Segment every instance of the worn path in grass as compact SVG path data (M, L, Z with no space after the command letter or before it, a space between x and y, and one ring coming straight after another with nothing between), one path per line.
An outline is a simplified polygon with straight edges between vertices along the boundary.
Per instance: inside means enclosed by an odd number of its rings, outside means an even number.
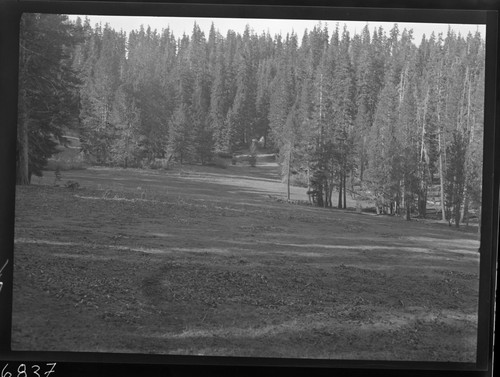
M404 221L398 218L284 203L274 199L282 196L286 188L276 178L276 166L269 164L254 168L233 165L227 169L191 167L176 171L151 171L112 169L92 169L63 172L63 180L77 180L81 187L76 190L50 186L54 179L51 172L35 186L17 188L13 334L14 349L158 353L246 356L465 361L475 361L478 282L477 236L441 224ZM304 188L292 188L293 200L306 200Z

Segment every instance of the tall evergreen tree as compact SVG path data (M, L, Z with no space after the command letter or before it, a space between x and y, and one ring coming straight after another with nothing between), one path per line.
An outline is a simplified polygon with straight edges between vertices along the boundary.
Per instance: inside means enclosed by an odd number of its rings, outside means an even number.
M136 103L131 85L127 84L122 84L117 90L114 99L113 108L110 120L114 127L113 143L111 146L111 158L114 164L117 164L126 168L130 166L135 167L139 166L141 158L144 154L145 143L144 142L145 137L141 133L141 113Z
M373 194L375 198L377 211L382 206L392 199L395 188L399 186L399 181L394 181L395 175L393 161L397 145L395 135L395 127L397 119L398 94L396 86L393 81L393 75L391 71L388 71L385 78L385 85L381 92L376 111L374 115L374 122L371 128L368 149L368 167L366 172L367 184L368 188Z
M219 44L217 47L216 59L214 71L214 75L212 79L209 120L214 144L214 149L216 153L229 153L231 150L231 141L227 119L227 115L230 105L229 90L226 75L226 65L223 53L223 45Z
M214 148L213 141L213 133L210 127L209 121L210 99L210 81L208 61L208 51L204 34L195 22L192 35L189 52L189 60L192 65L192 74L194 75L192 109L192 114L191 118L193 122L194 137L193 142L197 160L203 164L211 160Z
M125 51L123 38L106 24L103 30L100 26L95 28L92 38L90 58L96 61L88 75L84 77L84 82L80 91L80 137L82 149L85 155L99 164L105 164L110 162L110 149L113 142L113 127L110 120L115 92L120 84L121 58Z
M77 41L75 26L68 21L67 16L59 15L31 14L25 13L21 18L18 116L17 155L17 184L25 185L30 183L32 174L40 176L48 158L57 152L57 144L66 142L63 136L65 128L74 124L77 117L77 87L79 81L73 68L73 60L72 51Z

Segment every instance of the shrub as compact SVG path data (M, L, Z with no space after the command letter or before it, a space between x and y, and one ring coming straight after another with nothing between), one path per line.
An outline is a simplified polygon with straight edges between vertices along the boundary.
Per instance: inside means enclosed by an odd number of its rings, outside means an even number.
M251 167L255 167L257 162L257 158L256 155L250 155L248 159L248 161Z
M291 175L290 183L295 186L304 187L308 187L308 177L306 172L300 171L298 173L294 174Z
M164 158L155 158L154 160L149 163L149 168L154 169L161 169L168 170L169 168L169 160Z
M47 160L47 164L44 166L44 170L50 171L54 171L58 169L61 171L76 170L81 170L86 168L84 157L82 153L75 149L66 149L56 154Z
M62 179L62 177L61 170L59 166L56 166L54 174L55 175L54 186L58 186Z
M70 180L66 182L65 187L70 189L74 190L79 188L79 182Z
M225 169L228 167L228 163L224 158L216 157L213 160L206 164L207 166L211 166L220 168Z
M233 157L233 155L231 153L227 152L218 152L217 154L216 152L216 157L219 157L225 159L229 159Z

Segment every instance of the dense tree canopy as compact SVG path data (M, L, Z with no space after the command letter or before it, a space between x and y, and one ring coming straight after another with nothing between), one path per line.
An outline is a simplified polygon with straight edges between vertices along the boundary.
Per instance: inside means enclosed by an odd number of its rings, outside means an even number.
M402 30L396 25L390 30L364 28L360 34L352 35L341 25L330 31L320 23L300 36L292 32L285 35L256 34L249 26L240 34L231 30L223 37L214 24L207 35L195 24L190 35L175 35L168 27L160 32L143 27L127 34L112 29L109 25L92 27L87 19L69 23L64 16L24 15L22 29L18 166L27 166L28 174L39 174L47 158L54 153L57 139L61 139L63 127L74 126L71 117L76 115L83 153L90 163L128 167L145 167L159 159L176 160L182 163L210 163L217 154L230 154L248 150L255 140L263 137L266 150L279 156L283 180L289 184L292 176L316 193L318 205L346 207L346 195L372 199L378 210L407 216L426 216L429 198L440 204L443 219L457 225L480 207L482 153L485 44L479 33L462 36L450 31L445 35L428 35L416 44L411 30ZM18 183L27 183L22 173Z

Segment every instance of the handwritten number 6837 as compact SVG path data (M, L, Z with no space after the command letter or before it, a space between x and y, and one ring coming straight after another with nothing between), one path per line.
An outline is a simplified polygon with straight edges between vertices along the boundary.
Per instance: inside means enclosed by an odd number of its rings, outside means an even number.
M26 364L20 364L17 369L17 375L13 375L12 373L7 370L9 364L6 364L2 369L0 377L29 377L30 375ZM47 363L46 366L51 368L43 373L43 376L48 377L53 373L55 373L55 369L56 363ZM42 377L42 374L40 374L41 367L35 364L31 366L31 371L35 377Z

